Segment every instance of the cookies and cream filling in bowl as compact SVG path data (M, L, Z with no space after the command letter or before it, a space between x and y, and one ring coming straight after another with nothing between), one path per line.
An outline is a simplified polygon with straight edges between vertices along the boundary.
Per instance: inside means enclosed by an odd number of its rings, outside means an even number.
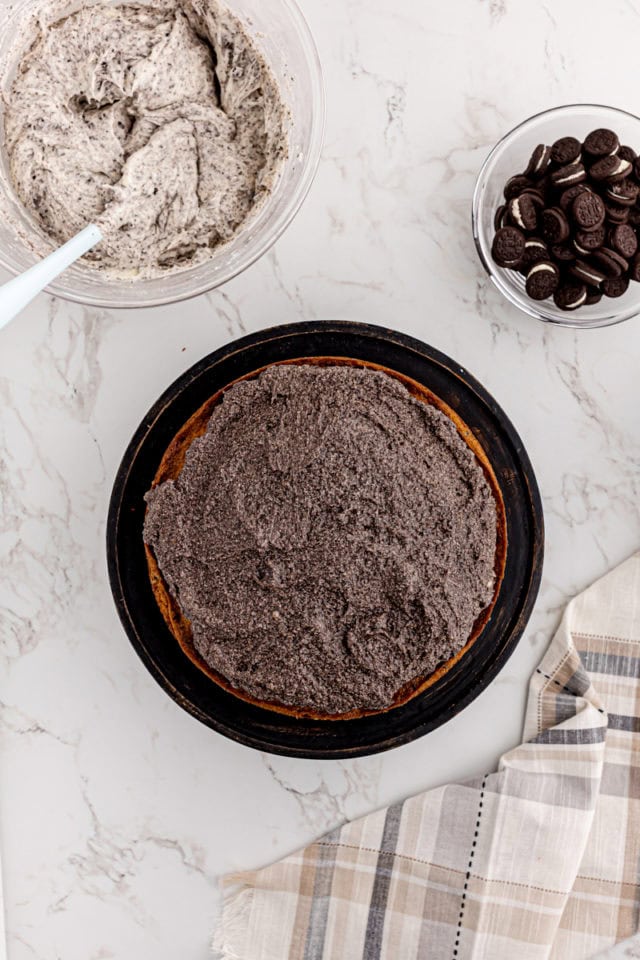
M64 297L104 306L139 306L170 302L198 294L229 279L258 258L287 226L305 196L317 166L322 135L323 101L320 69L312 38L294 0L275 0L267 11L254 0L145 0L141 3L88 2L71 6L63 0L26 0L0 12L0 74L2 93L0 172L0 263L17 273L92 222L99 226L104 240L57 281L50 291Z

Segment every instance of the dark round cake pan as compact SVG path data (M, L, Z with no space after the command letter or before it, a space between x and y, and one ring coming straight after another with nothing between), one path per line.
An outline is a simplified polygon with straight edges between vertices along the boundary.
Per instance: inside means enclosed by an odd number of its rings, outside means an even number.
M118 611L128 637L149 671L174 701L204 723L233 740L270 753L309 758L345 758L377 753L416 739L458 714L492 681L505 664L522 635L536 599L541 576L544 536L542 506L533 470L518 434L498 404L466 370L444 355L417 340L385 328L350 322L309 322L277 327L244 337L210 354L179 377L146 414L127 448L114 483L107 524L107 548L110 583ZM504 578L490 619L468 651L443 677L407 703L380 714L345 720L316 720L292 717L249 704L218 686L194 665L171 634L156 603L150 582L142 536L145 507L144 496L174 435L206 400L231 382L273 362L316 356L347 357L379 364L420 382L450 406L474 432L493 468L505 503L507 548Z

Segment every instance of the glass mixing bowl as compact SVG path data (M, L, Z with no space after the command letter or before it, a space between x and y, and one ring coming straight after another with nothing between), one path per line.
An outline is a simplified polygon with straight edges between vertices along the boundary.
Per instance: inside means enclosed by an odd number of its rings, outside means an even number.
M498 267L491 255L491 245L495 231L493 222L496 209L503 201L502 191L507 180L524 169L534 148L540 143L551 144L562 136L574 136L582 142L591 130L604 127L614 130L622 143L630 146L640 154L640 118L622 110L601 105L575 104L551 109L533 116L516 127L498 142L489 155L479 174L474 193L472 211L473 235L480 258L492 281L510 302L529 315L543 321L575 328L590 328L611 325L628 319L640 313L640 284L632 281L626 293L618 298L603 297L598 304L580 307L573 312L561 311L552 300L534 301L527 296L523 276L515 271Z
M290 115L288 155L271 195L246 222L232 240L216 249L209 261L159 278L132 280L104 277L93 267L80 263L70 268L48 288L48 292L66 299L99 307L139 307L166 304L198 295L224 283L241 272L266 252L292 221L310 187L319 161L324 125L324 97L320 64L316 47L307 23L294 0L225 0L225 5L241 18L273 70ZM11 221L20 223L22 232L32 233L38 229L11 189L6 152L0 149L0 264L14 274L22 272L38 259L11 225ZM40 11L46 15L47 3L40 0L0 0L0 65L8 63L25 20ZM3 69L1 93L4 97L14 75L11 69ZM0 97L0 131L3 127L3 105ZM68 13L78 8L79 3L69 4Z

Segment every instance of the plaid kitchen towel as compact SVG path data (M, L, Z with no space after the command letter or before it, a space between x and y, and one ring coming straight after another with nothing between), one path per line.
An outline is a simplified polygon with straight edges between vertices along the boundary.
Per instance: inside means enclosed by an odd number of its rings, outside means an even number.
M225 960L501 960L569 960L589 958L640 930L640 557L638 553L570 603L545 657L531 679L523 743L503 756L497 772L463 783L442 786L344 825L306 848L266 868L224 877L225 903L214 946Z

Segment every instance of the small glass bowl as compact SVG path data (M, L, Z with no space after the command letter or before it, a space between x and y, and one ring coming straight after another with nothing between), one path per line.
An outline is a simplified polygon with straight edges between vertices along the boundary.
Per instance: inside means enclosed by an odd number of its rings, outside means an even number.
M612 129L617 133L622 144L627 144L640 153L640 118L625 111L601 105L574 104L551 109L535 115L520 124L500 140L490 153L480 171L474 192L472 208L472 230L478 254L493 283L511 303L534 318L563 326L593 328L619 323L640 313L640 284L632 281L627 292L620 298L603 297L598 304L578 308L573 312L560 310L552 300L534 301L527 296L523 276L515 271L501 268L492 260L491 245L495 232L493 220L497 208L503 201L503 189L507 180L525 168L534 149L540 143L551 144L562 136L574 136L582 141L591 130L603 127Z
M265 253L290 224L311 186L319 162L324 128L324 95L320 62L312 34L295 0L224 0L226 6L241 19L272 69L289 112L288 153L271 194L245 222L230 241L218 247L207 261L151 279L122 279L106 276L87 263L77 262L47 288L48 292L64 299L104 308L156 306L184 300L215 288L239 274ZM14 274L21 273L39 259L22 239L40 231L14 193L9 176L6 152L0 149L0 264ZM3 100L15 74L15 63L11 62L15 43L28 19L47 22L48 0L0 0L0 69L3 83L0 92L0 144L3 125ZM11 227L17 220L19 229Z

